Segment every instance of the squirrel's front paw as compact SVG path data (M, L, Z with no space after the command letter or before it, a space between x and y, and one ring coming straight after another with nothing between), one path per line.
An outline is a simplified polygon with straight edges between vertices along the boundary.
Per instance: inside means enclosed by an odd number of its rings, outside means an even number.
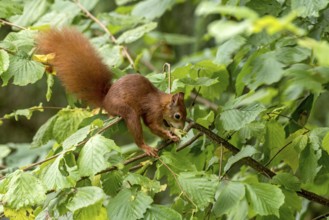
M158 150L155 148L153 148L147 145L144 145L141 147L145 153L149 156L156 157L158 156L158 152L157 154Z
M176 142L180 141L180 138L177 136L173 134L169 131L167 133L168 139L173 140L171 141Z

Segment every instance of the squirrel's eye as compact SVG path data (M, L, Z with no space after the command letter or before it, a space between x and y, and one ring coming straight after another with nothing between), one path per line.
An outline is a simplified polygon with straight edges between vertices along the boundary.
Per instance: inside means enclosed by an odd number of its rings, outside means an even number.
M174 116L175 119L179 120L181 117L182 116L178 113L175 113Z

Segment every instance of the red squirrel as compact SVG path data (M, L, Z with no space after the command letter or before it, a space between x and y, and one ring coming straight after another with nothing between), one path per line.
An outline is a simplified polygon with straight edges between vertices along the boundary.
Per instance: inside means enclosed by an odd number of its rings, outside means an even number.
M144 141L141 122L141 117L145 125L149 127L152 132L162 138L174 141L180 141L178 137L170 131L169 126L183 129L186 118L186 108L184 102L184 93L168 94L159 90L146 78L139 74L128 74L122 77L113 83L111 70L103 63L102 59L86 37L73 28L65 28L61 30L54 29L41 33L36 37L37 45L37 53L46 54L55 53L54 59L49 60L49 64L56 70L56 74L66 89L81 99L91 104L105 109L109 115L120 116L123 118L138 147L144 150L147 155L153 156L157 156L157 150L147 145Z

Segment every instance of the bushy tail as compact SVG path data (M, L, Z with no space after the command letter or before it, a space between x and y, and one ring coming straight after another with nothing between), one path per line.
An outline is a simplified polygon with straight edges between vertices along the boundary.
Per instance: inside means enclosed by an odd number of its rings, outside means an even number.
M79 32L72 28L65 28L61 30L53 29L46 32L39 34L37 38L37 54L46 54L55 53L55 58L49 62L55 68L57 75L67 90L75 95L79 98L86 101L91 104L102 107L103 103L103 100L111 85L112 73L102 61L102 58L100 57L87 38L86 38Z

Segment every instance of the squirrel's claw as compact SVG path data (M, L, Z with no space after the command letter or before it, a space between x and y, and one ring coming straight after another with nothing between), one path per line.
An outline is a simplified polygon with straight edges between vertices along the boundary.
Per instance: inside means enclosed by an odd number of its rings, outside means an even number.
M158 155L157 151L158 152L159 151L155 148L153 148L147 145L144 145L141 147L145 153L149 156L153 157L157 157Z

